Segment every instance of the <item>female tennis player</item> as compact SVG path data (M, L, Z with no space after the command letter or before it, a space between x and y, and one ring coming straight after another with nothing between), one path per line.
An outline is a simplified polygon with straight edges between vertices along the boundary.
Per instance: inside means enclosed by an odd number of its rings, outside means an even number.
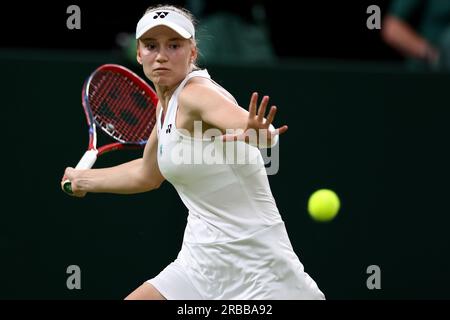
M207 71L196 68L197 51L193 16L186 10L172 6L150 7L137 24L137 60L143 67L144 73L154 85L159 98L156 115L157 121L141 158L112 168L81 170L67 168L63 178L72 181L73 196L83 197L87 192L103 192L128 194L155 190L166 180L174 186L189 212L182 247L176 259L157 275L144 283L129 295L125 299L178 299L187 300L210 299L324 299L324 295L313 280L305 271L293 249L271 191L259 147L272 147L277 141L278 136L287 130L287 125L276 129L271 125L277 108L271 107L266 118L264 117L269 98L265 95L257 108L258 97L256 93L252 94L248 111L240 107L233 96L211 79ZM206 161L195 157L196 148L215 151L199 153L211 155L224 161ZM244 153L246 161L236 161L239 152ZM229 150L231 145L240 151L235 154Z

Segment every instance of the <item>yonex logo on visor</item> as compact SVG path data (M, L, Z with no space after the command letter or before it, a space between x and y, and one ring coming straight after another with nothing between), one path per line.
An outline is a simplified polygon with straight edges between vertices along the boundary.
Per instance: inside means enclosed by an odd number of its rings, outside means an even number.
M165 12L158 11L158 13L157 11L153 17L153 19L161 18L165 18L166 16L169 12L165 11Z
M136 28L136 39L139 39L144 33L153 28L161 25L170 28L176 32L182 37L186 39L193 38L195 37L195 30L192 22L184 15L180 13L170 9L166 10L151 11L147 12L139 21Z

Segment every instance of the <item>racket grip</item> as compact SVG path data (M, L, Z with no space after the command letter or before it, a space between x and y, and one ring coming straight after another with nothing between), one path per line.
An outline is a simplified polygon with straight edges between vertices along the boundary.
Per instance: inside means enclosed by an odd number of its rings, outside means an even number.
M83 170L84 169L90 169L94 164L97 158L97 155L98 151L96 150L87 150L76 166L75 169ZM66 179L63 183L63 188L65 192L69 194L73 194L71 183L69 179Z

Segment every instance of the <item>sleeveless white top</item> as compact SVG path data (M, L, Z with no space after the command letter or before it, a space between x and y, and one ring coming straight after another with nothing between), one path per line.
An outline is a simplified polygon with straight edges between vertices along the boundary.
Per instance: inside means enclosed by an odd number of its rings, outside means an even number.
M189 212L182 247L176 262L182 265L190 281L206 299L269 299L275 295L275 299L286 298L311 298L323 296L313 280L303 271L303 267L293 250L271 191L260 151L244 142L231 142L223 143L218 139L213 140L200 136L191 136L176 127L176 119L179 94L192 77L201 77L209 79L223 90L225 90L212 80L206 70L197 70L187 75L174 92L169 102L164 121L161 123L162 107L157 119L158 151L157 159L161 173L175 188Z

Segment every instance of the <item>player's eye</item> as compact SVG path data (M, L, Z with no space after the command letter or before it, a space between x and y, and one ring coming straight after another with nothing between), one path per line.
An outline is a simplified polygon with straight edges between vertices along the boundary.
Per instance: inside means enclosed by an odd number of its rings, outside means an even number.
M157 44L151 43L146 43L145 45L145 49L146 48L149 50L155 50L157 46L155 45Z

